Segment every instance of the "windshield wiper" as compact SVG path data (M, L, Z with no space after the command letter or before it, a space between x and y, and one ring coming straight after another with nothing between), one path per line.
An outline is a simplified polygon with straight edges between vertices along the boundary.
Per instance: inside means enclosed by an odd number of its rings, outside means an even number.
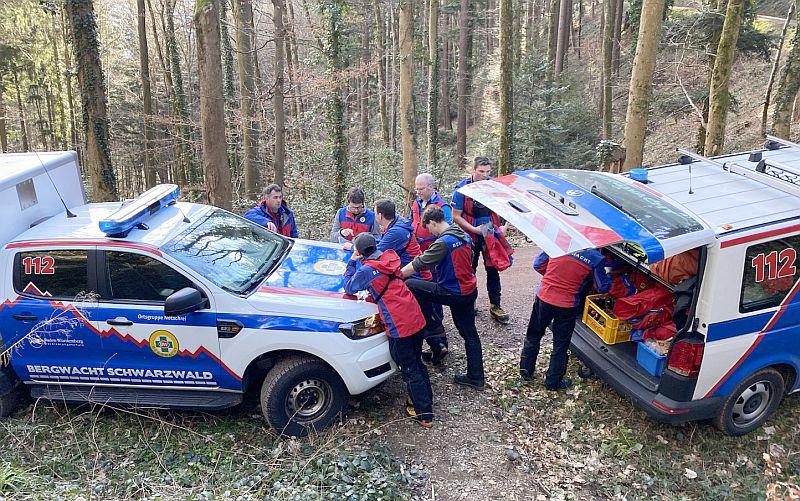
M592 194L600 198L613 206L633 219L637 221L639 220L634 214L623 207L621 203L618 202L609 196L603 193L598 189L596 185L593 185L590 191Z

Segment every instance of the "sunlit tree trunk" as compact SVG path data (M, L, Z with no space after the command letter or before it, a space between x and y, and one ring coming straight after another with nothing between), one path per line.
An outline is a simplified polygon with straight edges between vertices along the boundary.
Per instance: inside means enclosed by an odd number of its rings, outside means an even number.
M558 18L558 28L556 46L556 51L554 63L554 79L558 79L564 67L566 53L571 29L570 22L570 12L572 8L572 0L560 0Z
M344 7L343 0L337 0L321 5L321 12L327 22L327 38L324 49L327 60L329 77L333 84L331 91L327 98L327 118L329 129L329 136L332 149L333 164L335 171L334 196L332 201L334 208L339 207L344 203L348 162L347 153L347 139L345 133L346 126L344 114L344 104L342 98L342 84L344 65L342 50L343 11Z
M450 95L451 54L451 45L450 36L451 18L448 13L445 17L444 25L446 29L442 42L441 71L440 75L441 85L441 123L443 127L449 131L452 130Z
M795 34L791 42L785 66L780 76L776 93L773 114L772 130L774 135L788 139L792 117L792 108L800 87L800 28L796 28ZM800 7L796 6L795 11L795 19L800 19Z
M603 111L602 116L603 130L602 135L603 139L610 139L612 132L612 67L613 35L616 0L604 0L605 12L603 47Z
M273 19L275 31L275 81L273 101L275 121L275 132L273 166L273 182L283 186L285 174L285 132L286 128L285 121L284 98L285 41L286 37L284 22L285 0L273 0Z
M209 204L230 210L232 205L230 171L228 167L227 149L225 138L225 118L224 81L221 57L221 48L218 0L196 0L195 13L194 17L197 40L199 84L200 88L200 114L202 137L202 157Z
M457 82L457 120L456 143L456 159L459 172L464 170L466 166L466 143L467 121L467 85L469 77L469 30L470 0L460 0L459 25L458 79Z
M389 117L387 109L387 88L386 65L386 57L385 44L383 35L384 31L384 20L379 0L373 0L373 8L375 19L375 40L378 80L378 103L381 125L381 133L384 144L387 148L390 144L389 131Z
M629 98L624 131L624 145L626 149L626 156L623 168L624 172L642 165L643 151L648 114L652 92L652 79L655 66L664 8L664 0L643 0L637 43L629 89Z
M414 192L414 183L417 173L417 143L412 94L413 86L413 0L401 0L399 12L400 90L400 121L402 145L403 169L403 185L406 190L407 198L410 205L410 197Z
M156 183L153 152L154 144L154 134L152 122L153 117L152 98L150 80L149 55L146 26L145 0L137 0L137 23L139 43L140 75L143 109L144 161L144 179L146 188L153 187Z
M112 167L109 142L109 126L106 107L105 78L101 64L96 18L91 0L67 0L65 4L66 13L70 22L73 44L77 65L77 73L83 109L83 125L86 142L86 163L92 189L92 199L97 202L117 200L116 178Z
M743 16L744 0L729 0L719 44L716 53L716 57L709 92L709 115L705 143L705 155L721 155L724 142L724 136L727 113L730 106L729 84L737 41L739 36Z
M252 29L252 5L250 0L233 0L236 31L236 42L240 98L240 107L243 123L244 163L244 195L251 198L257 198L259 193L258 187L260 180L258 159L260 132L257 111L256 95L257 89Z
M559 38L558 34L560 22L560 0L550 0L550 11L548 31L548 35L547 58L548 62L547 71L547 78L549 81L553 81L555 76L555 69L557 54L557 47Z
M500 61L500 83L499 87L500 123L498 170L501 175L509 173L513 170L512 166L513 150L513 82L514 48L512 39L514 35L512 18L513 14L513 5L512 0L500 0L500 30L499 39Z
M15 66L13 66L11 71L15 88L20 125L20 132L23 151L26 152L30 150L25 109L23 103L21 96L21 92L18 72Z
M427 152L427 163L429 168L434 170L438 164L438 132L439 122L438 115L439 75L440 61L438 48L439 44L438 28L439 18L439 0L430 0L430 4L428 20L428 82L427 133L428 137Z

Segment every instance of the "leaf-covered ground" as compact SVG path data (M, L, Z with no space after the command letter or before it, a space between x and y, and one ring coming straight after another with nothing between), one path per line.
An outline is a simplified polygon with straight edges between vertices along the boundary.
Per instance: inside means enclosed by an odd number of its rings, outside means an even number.
M539 379L524 384L516 374L517 357L533 295L533 274L527 272L535 250L525 247L516 254L515 273L503 273L504 305L512 314L512 324L501 328L487 319L485 298L479 299L481 310L477 320L484 345L489 388L480 392L452 385L452 375L464 370L463 346L451 328L453 356L442 371L432 370L437 423L428 431L404 419L401 407L405 392L399 377L352 401L348 414L341 424L318 436L302 440L280 439L266 426L254 401L227 412L203 413L69 406L38 401L0 423L0 497L46 499L116 499L123 498L174 499L589 499L781 499L800 495L800 397L788 397L767 427L743 438L726 437L706 422L675 427L657 424L598 380L581 380L575 377L578 365L572 361L569 370L577 384L566 393L545 392ZM548 351L541 356L538 370L544 372Z

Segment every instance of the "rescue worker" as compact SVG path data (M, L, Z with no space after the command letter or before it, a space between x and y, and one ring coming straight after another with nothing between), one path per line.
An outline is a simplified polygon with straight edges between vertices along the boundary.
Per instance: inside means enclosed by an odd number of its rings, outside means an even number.
M366 289L378 306L381 319L386 327L391 357L399 367L409 395L405 405L405 411L423 427L430 428L433 420L432 393L429 376L421 357L425 319L418 303L401 277L400 259L393 249L379 250L375 239L370 233L362 233L355 238L354 243L355 249L346 268L344 279L344 291L351 295ZM357 268L357 261L361 261L361 266Z
M298 238L298 232L293 211L289 207L284 199L281 186L277 184L271 184L263 189L262 196L257 206L247 211L243 216L245 218L272 231L288 237L294 238Z
M440 304L449 306L455 326L464 341L467 360L467 373L454 376L454 383L482 389L485 382L481 343L475 325L475 312L474 307L477 296L477 281L471 266L472 260L472 250L471 239L457 224L447 224L442 208L435 205L429 205L422 216L421 224L437 238L427 250L402 269L403 278L407 278L426 269L434 269L435 281L426 281L412 278L407 280L406 284L419 301L427 323L426 329L430 332L430 325L436 321L432 317L432 304Z
M365 208L365 201L366 197L364 191L360 188L355 187L348 190L346 197L347 205L338 210L333 220L330 238L332 242L344 244L346 249L352 248L352 241L358 234L366 232L371 233L376 239L380 238L380 227L376 219L373 211Z
M402 266L406 265L421 254L419 245L415 237L411 222L406 219L396 215L396 205L391 199L381 199L375 203L375 214L383 232L381 239L378 243L378 251L384 251L390 249L394 250L400 257ZM423 360L439 365L448 353L446 333L441 321L443 317L441 305L433 305L435 321L433 331L425 331L425 339L432 351L423 353ZM431 270L424 270L412 277L430 281L433 277ZM434 351L438 354L434 361L433 355Z
M421 173L415 179L415 188L416 197L412 205L410 216L413 226L415 236L422 252L428 249L432 243L436 240L436 236L427 231L421 223L421 215L429 205L435 205L441 207L445 216L445 220L448 224L452 224L452 207L441 198L435 189L435 179L430 173ZM446 332L442 323L444 317L442 304L433 304L434 319L438 321L434 331L428 333L426 340L432 351L423 353L423 360L439 365L448 352Z
M477 270L480 253L483 253L483 259L487 277L487 291L490 303L490 317L502 324L509 324L509 315L501 308L501 283L498 269L487 264L487 253L484 243L482 227L491 224L505 234L506 226L501 226L500 217L480 203L460 193L458 189L473 182L485 180L491 178L492 163L487 157L476 157L473 164L471 176L459 182L452 197L452 203L453 221L469 234L473 242L473 257L472 266L473 270Z
M591 282L599 293L607 292L611 284L611 279L605 269L605 256L595 248L551 259L544 251L535 258L533 268L543 276L536 294L519 363L519 371L522 378L529 381L533 378L541 341L549 325L553 333L553 348L545 381L545 388L553 391L569 388L573 382L565 377L568 359L568 350L582 298Z
M436 240L436 236L432 235L421 224L421 216L425 209L430 205L436 205L442 208L445 215L445 219L448 224L452 223L452 209L448 203L443 200L435 190L434 181L434 177L428 173L421 173L415 179L415 188L416 197L411 208L410 218L412 222L415 234L421 250L423 252Z

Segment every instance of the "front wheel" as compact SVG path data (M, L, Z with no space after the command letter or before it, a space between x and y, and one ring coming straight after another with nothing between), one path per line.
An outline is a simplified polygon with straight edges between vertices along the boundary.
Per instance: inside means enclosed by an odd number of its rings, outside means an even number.
M761 426L774 412L779 405L783 397L785 386L783 378L779 372L773 369L766 369L753 374L740 383L731 393L726 400L719 414L713 422L725 435L738 436L746 434Z
M345 386L336 372L320 360L306 356L291 356L280 361L267 373L262 386L260 397L262 413L273 428L281 434L291 436L304 436L311 431L319 431L331 425L343 411L347 402L348 393Z

